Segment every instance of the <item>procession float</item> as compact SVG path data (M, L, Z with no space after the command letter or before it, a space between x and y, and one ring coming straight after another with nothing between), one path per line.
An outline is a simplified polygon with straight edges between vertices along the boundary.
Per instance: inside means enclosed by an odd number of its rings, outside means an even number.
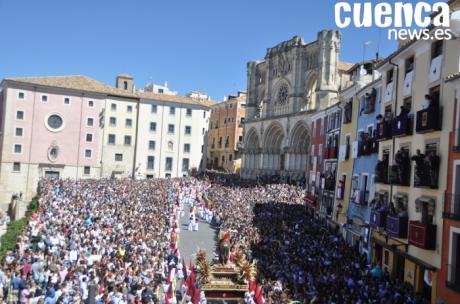
M204 250L198 250L196 257L196 262L197 280L201 286L201 290L205 293L207 304L222 304L220 303L234 304L247 303L247 297L255 294L250 292L251 286L255 279L256 270L256 266L255 262L251 263L247 261L242 253L238 251L231 253L230 232L226 231L219 234L217 247L218 255L218 261L210 263Z

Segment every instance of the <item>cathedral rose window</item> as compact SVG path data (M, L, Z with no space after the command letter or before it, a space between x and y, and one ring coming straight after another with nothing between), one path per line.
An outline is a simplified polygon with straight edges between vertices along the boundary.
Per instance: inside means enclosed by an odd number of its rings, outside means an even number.
M286 104L288 101L288 88L286 84L282 84L278 90L277 97L277 102L282 105Z

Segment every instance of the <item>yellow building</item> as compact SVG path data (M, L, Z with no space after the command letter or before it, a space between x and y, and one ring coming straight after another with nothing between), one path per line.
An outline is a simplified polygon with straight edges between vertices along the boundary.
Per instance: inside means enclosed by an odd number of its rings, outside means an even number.
M108 96L106 100L105 110L103 116L95 119L96 121L100 120L104 127L102 155L103 163L102 172L102 176L107 177L127 177L132 174L136 167L135 160L135 151L137 120L137 108L140 100L133 93L133 78L125 74L117 76L116 83L116 88L121 92L127 92L126 97L118 96Z

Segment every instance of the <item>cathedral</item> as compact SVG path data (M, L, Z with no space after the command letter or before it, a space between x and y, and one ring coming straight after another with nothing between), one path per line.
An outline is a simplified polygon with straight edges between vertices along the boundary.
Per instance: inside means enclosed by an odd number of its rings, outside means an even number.
M336 103L339 90L348 81L346 72L352 65L339 61L339 53L341 41L341 32L334 30L325 30L318 33L317 40L306 44L301 37L296 36L273 47L268 49L264 59L260 61L252 61L248 63L247 106L244 128L242 163L240 174L242 178L251 179L279 179L285 181L300 181L304 179L307 165L309 140L311 129L311 116L316 112Z

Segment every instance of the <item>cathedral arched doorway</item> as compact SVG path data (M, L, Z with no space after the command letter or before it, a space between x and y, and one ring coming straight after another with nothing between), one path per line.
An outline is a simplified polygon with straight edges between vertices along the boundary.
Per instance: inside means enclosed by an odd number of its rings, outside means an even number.
M245 137L244 146L244 156L243 163L244 161L243 167L249 171L254 171L260 169L260 151L261 153L260 145L260 141L258 133L255 128L251 128L247 133ZM249 175L254 175L254 173L250 172Z
M265 133L263 144L263 168L269 175L273 175L279 173L276 171L284 170L285 166L285 159L284 152L282 148L283 141L285 137L285 135L282 127L279 123L275 122L270 124Z
M309 130L306 123L301 121L295 125L290 134L290 136L287 165L287 170L293 172L296 179L301 179L305 174L307 164L308 154L308 147L310 138L309 134Z

